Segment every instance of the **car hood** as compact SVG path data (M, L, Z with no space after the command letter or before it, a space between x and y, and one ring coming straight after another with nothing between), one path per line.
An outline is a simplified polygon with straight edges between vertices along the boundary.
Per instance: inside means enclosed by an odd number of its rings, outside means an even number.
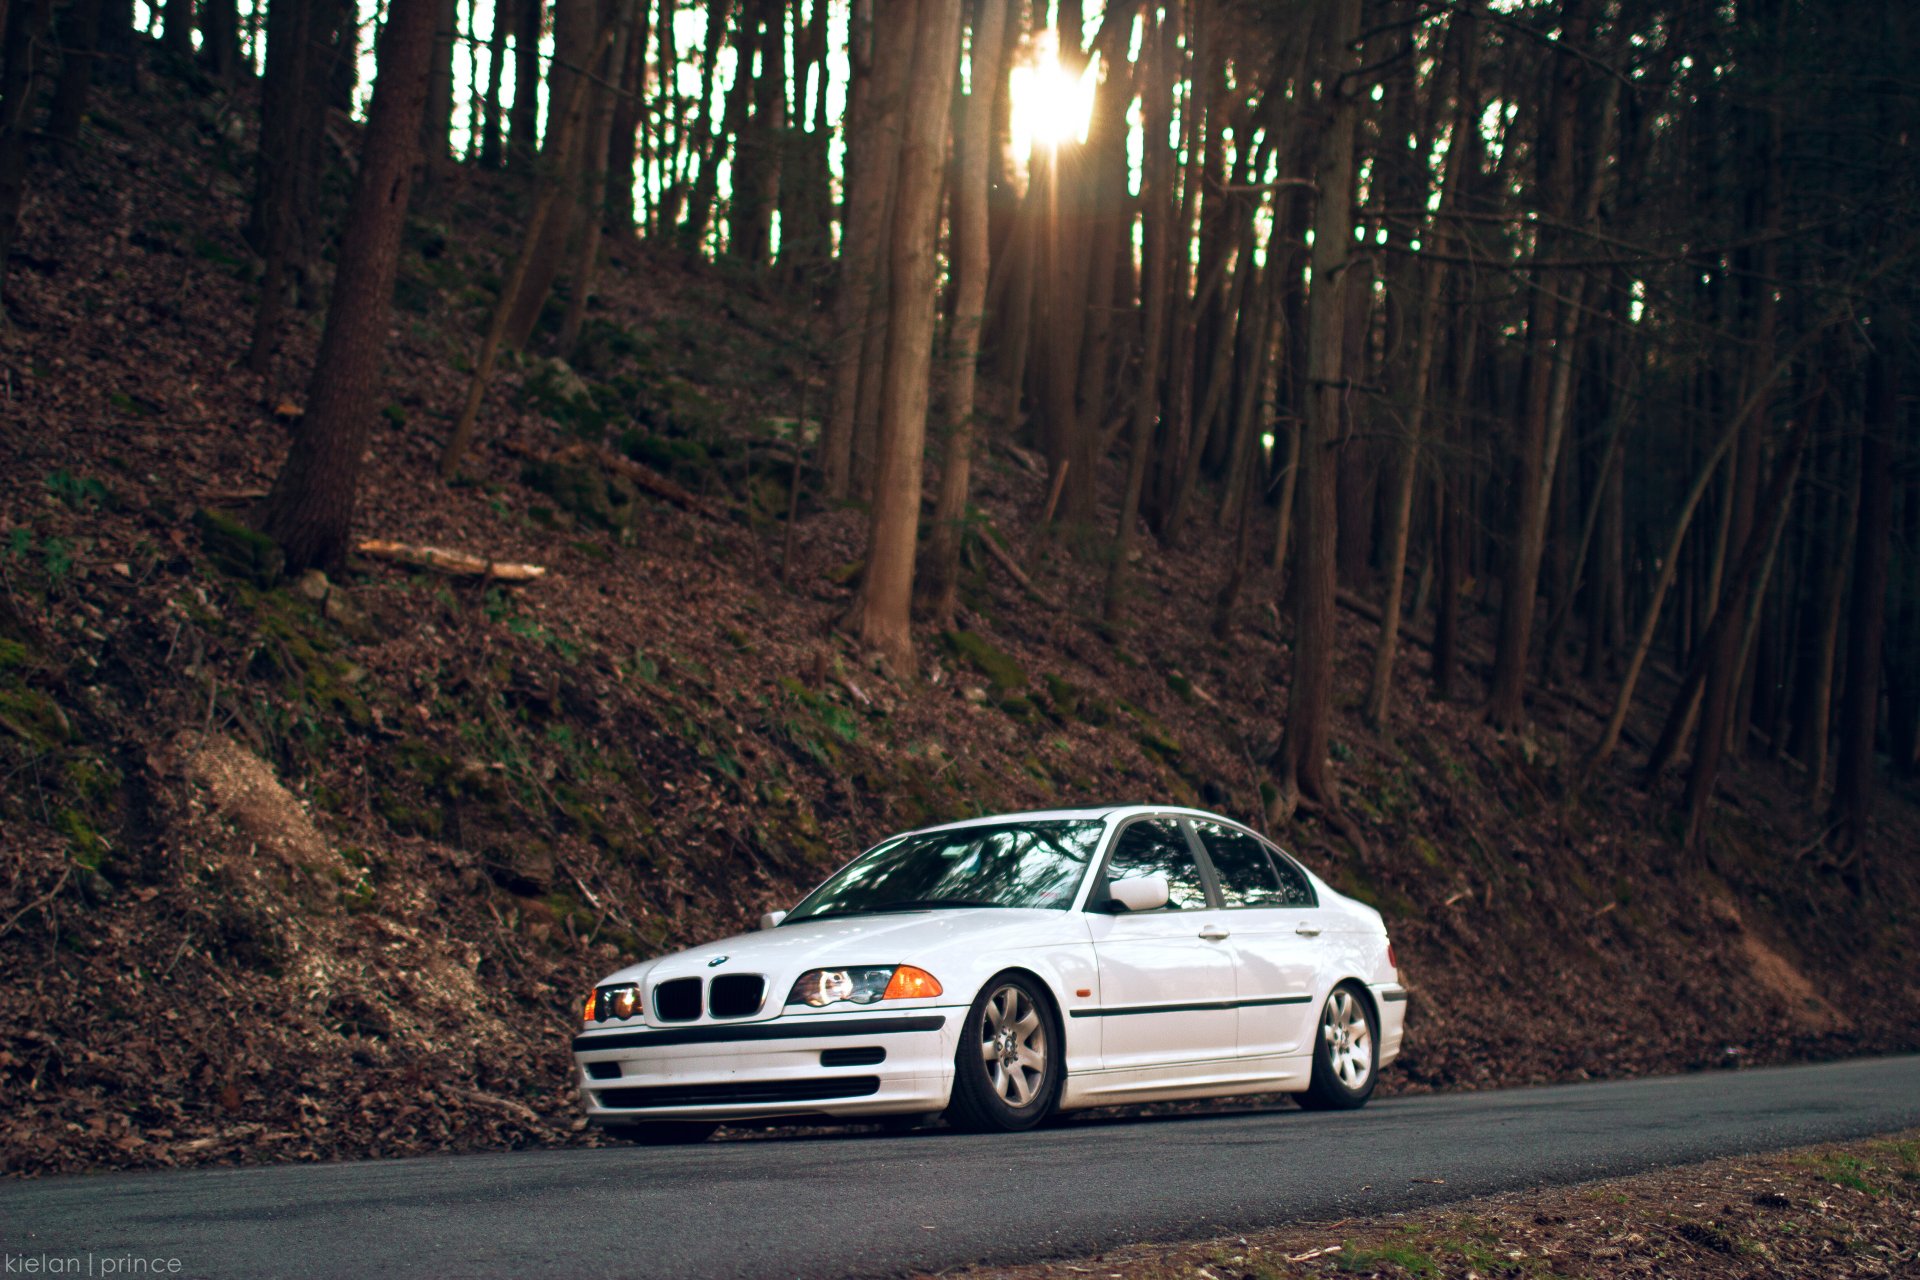
M799 974L811 968L913 963L940 975L942 961L997 948L1004 939L1029 939L1071 929L1074 913L1051 910L984 908L955 908L809 920L736 935L626 967L601 980L601 984L632 982L651 984L671 977L739 972L761 973L768 977L770 1005L775 1003Z

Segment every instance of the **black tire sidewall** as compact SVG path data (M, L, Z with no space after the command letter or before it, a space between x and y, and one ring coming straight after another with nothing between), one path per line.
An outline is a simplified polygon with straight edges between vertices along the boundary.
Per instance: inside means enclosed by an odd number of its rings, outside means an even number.
M954 1100L949 1112L960 1127L1011 1132L1028 1130L1042 1123L1053 1110L1063 1086L1065 1041L1052 1002L1041 984L1019 972L1000 973L984 985L966 1014L955 1058ZM1018 988L1031 1000L1045 1022L1048 1034L1047 1077L1034 1101L1023 1108L1013 1108L993 1090L979 1048L986 1007L990 998L1009 985Z
M1350 981L1335 986L1328 994L1314 1023L1314 1047L1310 1088L1300 1099L1301 1105L1323 1109L1353 1109L1363 1106L1373 1092L1379 1074L1379 1018L1367 994ZM1333 1069L1324 1029L1326 1010L1334 995L1343 990L1352 995L1359 1004L1369 1028L1369 1072L1365 1082L1358 1090L1347 1087Z

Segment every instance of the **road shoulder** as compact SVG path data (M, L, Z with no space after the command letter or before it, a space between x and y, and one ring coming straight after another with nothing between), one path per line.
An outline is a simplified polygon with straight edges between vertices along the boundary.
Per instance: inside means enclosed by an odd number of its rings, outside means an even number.
M1882 1137L1725 1159L1582 1184L1514 1192L1412 1212L1342 1220L1178 1245L1139 1245L1084 1258L1009 1267L980 1267L942 1273L942 1280L1281 1280L1332 1275L1367 1275L1435 1280L1488 1280L1492 1277L1609 1277L1884 1276L1920 1273L1920 1128Z

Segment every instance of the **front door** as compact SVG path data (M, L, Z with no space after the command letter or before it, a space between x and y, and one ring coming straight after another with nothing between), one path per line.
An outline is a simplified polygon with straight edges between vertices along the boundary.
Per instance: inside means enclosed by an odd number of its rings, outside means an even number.
M1110 1071L1229 1059L1235 1055L1237 1035L1233 958L1219 912L1210 906L1206 884L1179 820L1170 817L1134 819L1118 835L1104 871L1106 882L1157 873L1168 877L1168 906L1154 911L1091 915L1089 919L1100 979L1100 1002L1097 1010L1075 1011L1074 1016L1095 1016L1101 1019L1104 1067Z

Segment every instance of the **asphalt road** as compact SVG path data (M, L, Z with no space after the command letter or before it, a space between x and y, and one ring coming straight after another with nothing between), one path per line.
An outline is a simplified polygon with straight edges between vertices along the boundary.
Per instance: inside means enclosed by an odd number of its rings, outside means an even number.
M674 1277L871 1277L990 1261L1090 1254L1118 1243L1209 1236L1309 1220L1399 1210L1525 1186L1578 1181L1708 1158L1920 1126L1920 1056L1598 1084L1382 1100L1355 1114L1312 1114L1290 1109L1197 1117L1078 1121L1010 1138L931 1132L906 1136L832 1135L713 1142L697 1148L542 1151L340 1164L72 1177L0 1185L0 1256L81 1259L81 1275L131 1274L131 1259L146 1260L149 1273L199 1277Z

